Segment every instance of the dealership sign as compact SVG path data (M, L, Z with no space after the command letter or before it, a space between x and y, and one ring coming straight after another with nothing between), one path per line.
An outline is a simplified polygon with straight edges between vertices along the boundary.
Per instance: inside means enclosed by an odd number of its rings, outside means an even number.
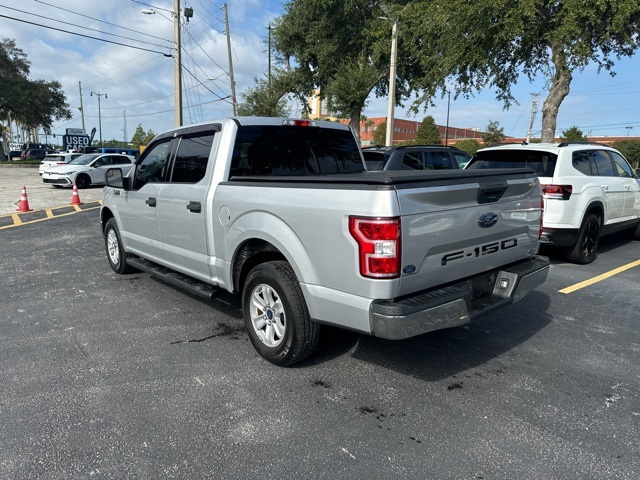
M68 150L81 150L82 148L90 146L90 137L86 133L85 129L71 128L67 128L66 133L63 137L63 149Z

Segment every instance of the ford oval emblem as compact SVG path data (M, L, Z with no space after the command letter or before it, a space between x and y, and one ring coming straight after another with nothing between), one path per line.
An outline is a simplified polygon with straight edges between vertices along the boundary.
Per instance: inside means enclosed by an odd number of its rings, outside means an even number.
M480 217L478 221L478 225L482 228L489 228L495 225L498 221L498 215L493 212L489 212L484 214Z

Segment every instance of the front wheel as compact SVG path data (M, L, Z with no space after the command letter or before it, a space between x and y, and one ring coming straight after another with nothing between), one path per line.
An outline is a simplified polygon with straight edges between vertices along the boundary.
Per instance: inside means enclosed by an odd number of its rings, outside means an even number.
M89 187L91 183L91 180L89 176L84 174L83 174L76 176L75 183L78 189L84 189Z
M311 321L304 298L295 274L288 263L284 261L273 261L257 265L248 275L244 285L242 299L244 322L250 339L254 347L263 358L277 366L287 366L304 360L316 347L319 336L319 325Z
M125 274L135 270L126 261L128 255L123 248L119 231L115 219L112 218L107 221L105 228L105 244L108 260L111 267L116 273Z
M599 243L601 227L599 217L594 214L588 214L581 227L579 238L577 244L572 247L567 247L566 252L566 257L568 261L578 264L587 264L593 262L597 256L597 250Z

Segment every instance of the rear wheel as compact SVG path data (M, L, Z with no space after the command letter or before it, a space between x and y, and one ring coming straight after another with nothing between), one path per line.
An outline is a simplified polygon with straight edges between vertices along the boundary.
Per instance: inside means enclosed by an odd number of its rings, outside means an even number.
M84 174L81 174L76 177L75 183L78 189L82 189L87 188L91 185L91 180L89 176Z
M108 260L111 267L116 273L125 274L134 270L126 261L128 255L123 248L119 231L115 219L112 218L107 221L105 228L105 244Z
M593 262L597 256L597 250L599 243L601 229L600 218L594 214L588 214L582 224L578 241L576 245L572 247L567 247L565 252L567 260L573 263L580 264L587 264Z
M264 359L279 366L287 366L304 360L316 347L319 336L319 325L311 322L305 301L297 279L289 264L284 261L273 261L258 265L248 274L243 290L242 301L245 326L253 346Z

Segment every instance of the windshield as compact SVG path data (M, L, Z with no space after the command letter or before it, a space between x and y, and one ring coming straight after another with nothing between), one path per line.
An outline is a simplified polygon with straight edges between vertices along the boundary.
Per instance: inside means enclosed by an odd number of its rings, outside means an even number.
M92 154L84 154L68 163L70 164L68 165L86 165L90 164L93 160L99 156L100 155Z
M530 168L534 170L538 176L553 177L557 155L549 152L524 149L502 149L494 150L478 151L466 167L466 169L510 168Z

